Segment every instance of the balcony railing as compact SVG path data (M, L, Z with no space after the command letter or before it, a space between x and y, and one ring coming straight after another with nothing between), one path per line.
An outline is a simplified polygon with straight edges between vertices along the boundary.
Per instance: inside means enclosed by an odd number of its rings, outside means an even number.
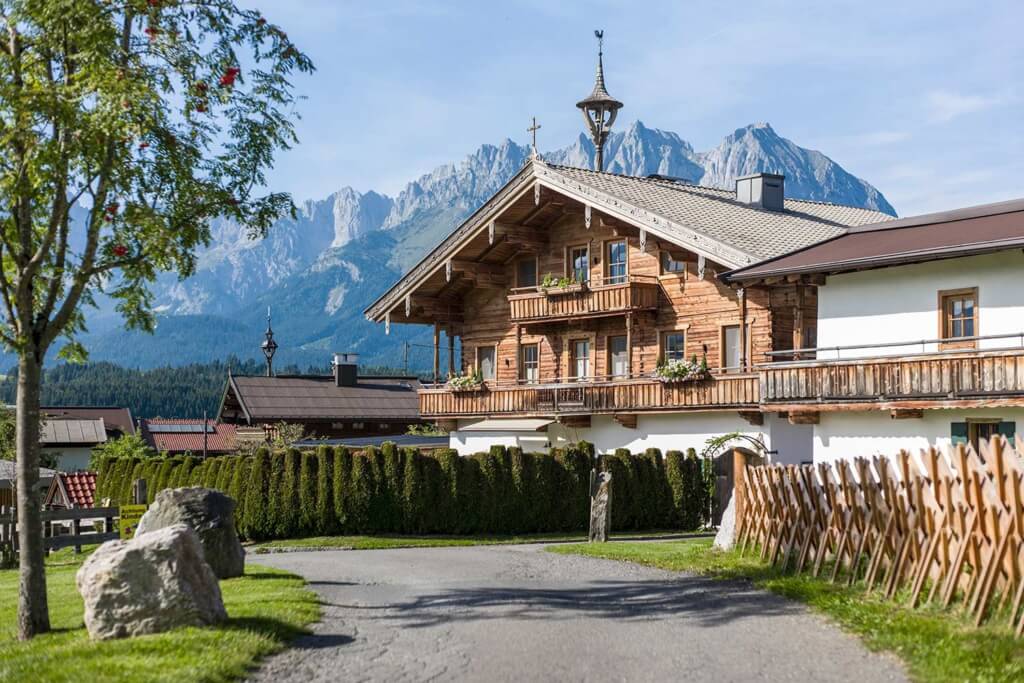
M612 315L633 311L656 309L658 302L659 279L652 276L631 275L623 278L597 280L582 285L574 284L564 288L517 288L508 295L512 322L529 322Z
M453 391L441 385L421 389L419 395L420 410L423 417L433 418L506 415L525 416L580 415L669 410L756 409L759 402L759 390L757 374L736 374L716 375L702 380L665 383L648 377L596 382L586 381L576 382L485 387L471 391Z
M937 403L982 405L994 399L1024 399L1024 348L994 350L954 350L898 356L881 356L827 360L813 360L763 364L756 367L760 380L760 395L763 404L897 403L904 407L935 407Z

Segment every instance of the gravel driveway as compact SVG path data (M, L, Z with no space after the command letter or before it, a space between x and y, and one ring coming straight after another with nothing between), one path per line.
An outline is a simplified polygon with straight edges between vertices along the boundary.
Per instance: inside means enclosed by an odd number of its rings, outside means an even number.
M896 659L867 652L855 639L798 605L738 582L722 582L611 561L546 553L541 546L493 546L483 547L287 553L253 558L257 562L293 571L306 577L323 601L323 619L312 635L298 639L293 648L269 659L253 678L259 681L551 680L852 681L863 683L906 679Z

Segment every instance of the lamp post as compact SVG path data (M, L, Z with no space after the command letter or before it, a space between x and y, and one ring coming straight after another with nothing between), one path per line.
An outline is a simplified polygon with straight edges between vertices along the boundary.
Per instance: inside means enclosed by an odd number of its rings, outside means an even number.
M595 171L603 171L603 148L616 117L619 109L623 107L623 103L611 97L607 90L604 82L603 65L603 30L595 30L599 45L598 62L594 88L591 94L576 105L581 111L596 149Z
M271 325L271 318L270 309L268 306L268 313L267 317L268 325L265 335L265 339L261 344L261 349L266 359L266 375L269 377L273 375L272 367L273 357L278 347L273 337L273 331Z

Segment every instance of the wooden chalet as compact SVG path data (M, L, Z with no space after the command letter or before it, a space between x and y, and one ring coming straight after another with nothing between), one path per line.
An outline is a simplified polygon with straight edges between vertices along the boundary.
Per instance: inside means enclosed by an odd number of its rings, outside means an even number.
M434 326L434 383L419 390L419 413L452 429L452 445L466 453L496 442L541 447L585 437L603 450L618 447L702 448L709 435L742 430L768 440L773 429L784 442L790 421L767 427L762 412L762 383L752 364L772 352L814 346L817 274L787 276L771 286L745 287L721 281L717 276L844 233L847 227L891 218L867 209L784 198L784 177L764 174L738 179L735 190L703 187L664 177L631 177L549 164L535 154L519 173L366 310L367 318L385 325L404 323ZM663 381L654 371L663 362L692 360L707 367L683 381ZM447 382L439 375L441 330L448 338L449 366L483 378L480 386L466 379ZM455 359L455 338L460 340L461 355Z
M237 428L238 439L258 440L271 439L276 425L283 423L301 425L308 436L323 439L336 439L344 437L368 437L405 434L411 425L422 424L417 397L420 382L416 377L358 376L356 354L335 354L333 375L286 375L242 376L229 374L218 414L219 421Z

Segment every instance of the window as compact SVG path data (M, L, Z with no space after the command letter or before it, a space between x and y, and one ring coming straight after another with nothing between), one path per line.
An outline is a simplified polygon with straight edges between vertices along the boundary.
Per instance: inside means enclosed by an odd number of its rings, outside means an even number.
M740 325L728 325L722 327L721 341L722 356L720 362L723 371L737 372L741 370L743 361L740 352ZM751 347L750 330L748 325L746 339L746 359L749 364Z
M1015 435L1015 421L1003 421L997 418L969 419L965 422L951 423L951 441L954 446L958 444L970 445L979 454L981 442L986 441L996 434L1002 435L1012 442Z
M538 283L537 276L537 259L533 257L518 260L516 266L516 287L536 287Z
M381 431L387 431L390 429L390 425L387 423L378 423L378 429Z
M977 287L968 289L944 291L939 293L940 319L940 339L947 340L940 346L944 348L973 348L976 344L975 340L967 339L978 335L977 300Z
M364 429L365 425L363 422L353 422L350 427L354 430L360 430Z
M662 348L661 350L662 358L665 362L685 359L685 332L667 332L662 335Z
M627 246L625 240L618 240L607 243L607 265L606 270L607 280L607 284L619 284L627 282Z
M520 380L529 383L537 382L539 378L539 348L537 344L529 344L521 346L520 354Z
M629 376L627 345L627 337L624 335L608 337L608 361L609 373L612 378L624 378Z
M571 377L575 379L587 379L590 375L590 342L586 339L574 340L570 342L572 354L570 372Z
M676 260L668 251L661 251L661 274L686 274L686 262L682 260Z
M589 250L589 246L571 247L569 253L569 277L576 282L584 283L589 282L590 277Z
M481 375L484 381L494 380L496 376L496 348L493 346L483 346L477 348L477 368Z

